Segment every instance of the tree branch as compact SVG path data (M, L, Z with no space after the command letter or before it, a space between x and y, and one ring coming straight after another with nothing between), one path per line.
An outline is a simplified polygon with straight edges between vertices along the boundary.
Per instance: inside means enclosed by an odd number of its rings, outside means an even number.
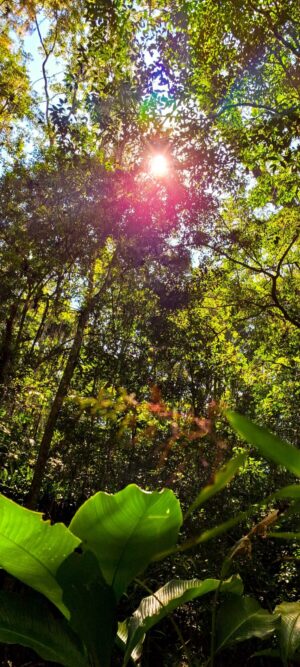
M272 285L271 294L274 302L276 306L282 313L287 321L288 321L298 328L300 328L300 320L292 315L290 315L285 306L280 302L277 289L277 281L280 276L281 278L281 273L280 273L283 262L292 247L299 237L299 233L298 229L291 241L282 255L278 263L275 275L273 275L272 280Z
M46 48L44 40L41 33L40 27L36 16L35 18L35 23L40 43L44 52L45 57L42 63L42 71L44 83L44 87L46 103L45 114L50 146L53 145L53 138L50 117L49 113L50 105L50 101L47 72L46 67L49 58L52 54L55 48L56 43L57 39L57 23L56 21L53 43L49 49Z
M228 110L232 108L246 107L253 108L261 109L266 111L276 116L282 116L287 115L295 111L300 110L299 104L289 108L281 110L275 109L266 105L254 102L248 101L242 101L234 103L227 104L217 112L214 115L214 119L219 117Z

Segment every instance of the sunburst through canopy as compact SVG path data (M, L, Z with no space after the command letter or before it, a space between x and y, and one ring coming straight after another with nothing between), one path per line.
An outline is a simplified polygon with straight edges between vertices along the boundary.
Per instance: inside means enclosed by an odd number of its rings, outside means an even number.
M166 157L162 154L155 154L157 155L153 155L150 159L150 170L151 174L155 177L162 177L166 175L168 173L169 167L168 161Z

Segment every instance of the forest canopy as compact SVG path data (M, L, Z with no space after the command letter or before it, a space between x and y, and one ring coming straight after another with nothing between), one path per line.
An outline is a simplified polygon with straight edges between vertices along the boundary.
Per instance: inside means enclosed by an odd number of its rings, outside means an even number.
M218 469L245 446L227 423L223 410L234 409L299 448L300 338L299 174L300 160L300 4L295 0L185 0L134 2L126 0L3 0L0 4L0 418L1 492L27 507L44 511L54 520L69 519L81 502L100 490L115 494L132 482L152 491L167 487L175 492L186 510L201 487L213 481ZM287 599L297 601L298 532L294 541L274 543L275 567L267 563L269 544L259 542L250 562L245 554L240 571L255 594L271 608ZM241 475L226 488L224 498L201 513L203 527L219 523L290 482L290 473L255 455L251 449ZM205 545L179 565L178 575L219 576L219 565L232 543L224 538L217 540L213 556ZM191 656L199 640L199 624L190 612L182 616L186 638L191 632ZM160 665L181 665L168 646ZM295 517L293 513L282 530L295 532ZM149 652L155 656L155 636ZM235 539L244 533L236 527Z

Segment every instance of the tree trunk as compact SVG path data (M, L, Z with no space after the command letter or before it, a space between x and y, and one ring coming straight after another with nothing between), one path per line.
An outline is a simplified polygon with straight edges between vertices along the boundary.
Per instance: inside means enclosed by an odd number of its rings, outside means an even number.
M69 388L77 363L83 339L84 333L88 320L92 303L90 299L81 310L78 318L77 327L74 339L64 371L58 387L57 392L48 417L41 443L35 467L34 474L30 490L27 499L26 506L32 510L36 507L44 475L47 462L49 456L52 439L58 416L64 400L68 392Z
M81 348L84 334L90 315L94 305L109 282L111 272L116 256L115 252L109 265L106 277L101 287L96 294L93 295L95 262L93 261L89 272L87 293L84 304L79 312L76 331L73 342L65 368L61 379L47 420L36 463L32 482L29 493L27 498L26 507L34 509L37 504L50 451L51 444L59 413L70 386L71 381L77 364Z
M18 310L18 304L14 303L11 307L6 323L5 331L3 337L1 349L0 354L0 390L2 394L4 391L4 386L8 375L10 370L13 359L14 347L13 341L14 337L14 326Z

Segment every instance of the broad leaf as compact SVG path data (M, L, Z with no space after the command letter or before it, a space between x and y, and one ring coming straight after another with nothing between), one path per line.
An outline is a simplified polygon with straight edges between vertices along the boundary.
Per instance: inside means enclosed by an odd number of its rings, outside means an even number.
M243 453L233 458L215 474L215 478L212 484L208 485L202 489L188 510L186 517L190 515L195 509L205 503L209 499L223 489L233 478L238 470L244 464L247 455Z
M241 580L238 576L234 576L221 584L220 580L215 579L197 580L199 579L185 580L172 580L158 590L152 595L143 599L138 608L131 617L127 621L127 640L126 651L124 661L124 666L128 664L130 657L137 661L141 654L142 645L146 632L163 618L179 606L199 597L216 590L220 585L220 592L241 595L243 591L243 585ZM125 629L124 625L119 630L120 635L124 642Z
M32 591L20 594L0 591L0 642L8 644L18 644L32 649L42 658L47 661L52 661L70 667L87 667L88 663L78 639L71 630L67 622L63 617L56 618L44 599Z
M286 468L291 472L300 477L300 451L288 443L285 442L265 429L255 424L247 418L235 412L227 410L225 414L229 422L236 432L249 443L257 447L261 454L265 457Z
M271 635L274 631L278 622L279 616L275 614L270 614L267 610L263 609L255 599L248 597L242 597L232 596L221 605L217 618L216 651L220 651L226 646L236 642L243 641L255 636L263 639Z
M41 514L24 508L0 495L0 566L29 586L42 593L61 610L64 615L68 617L68 611L62 601L62 590L56 579L56 573L58 568L67 556L80 544L80 540L73 535L65 525L61 524L51 525L49 521L44 521Z
M175 545L182 520L182 515L179 502L171 490L166 489L160 492L145 492L133 483L114 495L100 492L85 502L75 515L70 525L70 529L83 543L83 547L95 554L106 582L113 587L118 599L135 576L143 570L159 553L169 549Z
M287 665L288 661L293 659L298 651L300 651L300 602L283 602L275 608L275 613L280 614L280 623L278 633L280 642L281 656L284 664Z
M89 655L95 665L101 665L101 667L109 667L113 647L117 630L116 611L116 600L112 588L107 585L99 569L98 561L92 553L87 551L83 554L73 553L64 561L57 573L58 580L63 589L63 600L71 613L70 624L72 628L85 644Z

